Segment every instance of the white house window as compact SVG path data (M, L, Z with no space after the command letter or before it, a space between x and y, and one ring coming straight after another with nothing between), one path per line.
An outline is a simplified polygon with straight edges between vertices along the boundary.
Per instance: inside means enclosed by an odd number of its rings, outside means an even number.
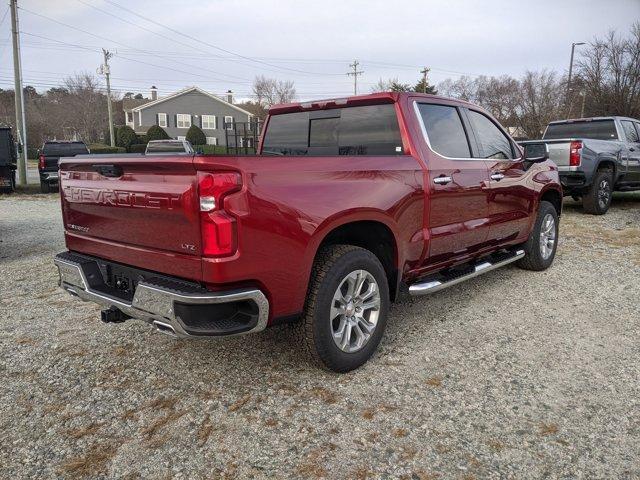
M232 130L234 129L233 124L234 120L232 116L226 116L224 117L225 119L226 129L228 130Z
M126 124L129 125L133 125L133 113L131 112L126 112Z
M158 116L158 126L167 128L167 114L165 113L159 113Z
M177 124L177 128L187 128L191 127L191 115L189 114L177 114Z
M208 129L213 130L217 128L216 121L216 117L213 115L202 115L202 128L204 129Z
M217 137L206 137L206 144L209 145L217 145Z
M177 136L177 140L182 141L186 140L186 136Z

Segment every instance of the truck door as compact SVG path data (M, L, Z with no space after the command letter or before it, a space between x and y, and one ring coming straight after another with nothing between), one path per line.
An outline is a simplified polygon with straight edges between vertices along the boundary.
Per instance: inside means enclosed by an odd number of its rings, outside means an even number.
M640 182L640 123L627 120L622 120L621 123L626 139L627 145L627 173L624 178L624 181L636 182Z
M428 266L433 265L470 254L482 247L486 243L489 226L486 187L488 183L488 171L483 159L473 158L469 134L463 122L459 107L444 100L430 101L421 98L415 101L414 106L420 125L424 142L424 157L427 163L428 171L425 187L428 200L428 216L427 225L429 241Z
M530 212L537 196L535 190L527 186L525 179L526 172L520 150L515 147L514 143L492 119L480 111L472 109L464 109L475 138L477 146L477 156L484 160L489 172L489 183L487 189L490 226L488 234L488 240L495 244L502 244L526 235L530 226Z

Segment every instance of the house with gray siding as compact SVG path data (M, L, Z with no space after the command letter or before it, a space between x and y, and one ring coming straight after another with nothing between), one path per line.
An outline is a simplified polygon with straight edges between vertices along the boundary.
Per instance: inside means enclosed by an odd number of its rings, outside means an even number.
M207 144L214 145L225 145L225 124L230 124L250 122L252 117L251 113L233 104L233 99L230 91L224 99L194 86L189 87L167 96L158 98L156 89L152 86L151 99L123 102L126 124L134 129L137 134L142 135L146 133L150 126L157 125L163 128L173 139L184 139L188 130L192 125L196 125L202 129L207 139ZM233 127L228 125L228 129L232 131Z

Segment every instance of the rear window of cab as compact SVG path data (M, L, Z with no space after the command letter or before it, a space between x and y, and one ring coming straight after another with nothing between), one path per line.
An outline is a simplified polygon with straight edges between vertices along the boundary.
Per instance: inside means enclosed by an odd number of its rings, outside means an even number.
M396 155L403 154L402 143L395 107L393 104L362 106L281 114L271 116L266 129L263 144L263 154L286 155Z

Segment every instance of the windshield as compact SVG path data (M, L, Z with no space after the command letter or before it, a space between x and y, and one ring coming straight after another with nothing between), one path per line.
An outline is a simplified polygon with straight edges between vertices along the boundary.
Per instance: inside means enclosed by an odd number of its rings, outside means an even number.
M595 120L591 121L583 121L566 123L550 124L542 139L582 138L604 140L614 140L618 139L616 130L614 120Z

